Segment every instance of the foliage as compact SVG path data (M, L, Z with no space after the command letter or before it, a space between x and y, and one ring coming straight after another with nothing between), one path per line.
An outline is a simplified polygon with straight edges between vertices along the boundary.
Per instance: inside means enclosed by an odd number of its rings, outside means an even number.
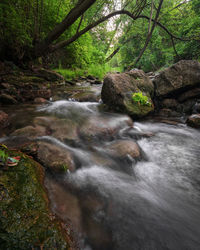
M73 77L78 74L86 72L96 75L102 78L105 72L112 71L111 67L120 67L125 69L134 62L144 44L147 37L148 29L149 24L147 20L140 18L134 21L125 15L113 17L112 21L102 23L79 38L68 46L50 55L43 56L42 60L33 63L45 63L54 68L68 69L67 75ZM1 60L13 61L19 63L29 57L34 50L34 46L44 39L51 30L66 17L67 13L76 5L78 1L70 0L0 0L0 50ZM168 34L157 25L152 35L151 41L137 66L145 71L155 71L162 67L168 66L181 59L195 59L200 60L200 45L199 41L200 31L200 0L185 1L179 0L165 0L159 18L159 22L165 25L169 31L178 37L193 37L197 40L191 39L187 41L174 40L174 46ZM127 0L116 1L112 0L97 1L80 17L57 39L55 43L70 39L75 34L96 20L117 9L123 8L134 14L140 1L136 0L131 1ZM141 15L150 16L151 8L151 0L147 0L145 6L141 10ZM117 47L121 47L119 51L106 66L105 60ZM155 19L156 9L160 0L154 0L155 7L152 15Z
M1 144L0 145L0 159L4 164L7 160L9 155L8 155L7 151L7 147L5 145Z
M149 103L149 98L146 96L142 94L144 93L140 92L135 92L137 93L133 93L132 96L132 101L138 103L139 105L150 106L152 105L150 101Z

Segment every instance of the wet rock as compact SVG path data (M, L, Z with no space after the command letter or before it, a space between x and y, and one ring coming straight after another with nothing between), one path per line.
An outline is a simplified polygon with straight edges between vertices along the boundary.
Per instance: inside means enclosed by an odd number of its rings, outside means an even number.
M154 106L151 97L153 97L154 92L154 88L153 84L147 75L141 70L133 70L127 73L117 74L110 74L105 77L102 89L101 96L104 103L114 110L126 113L134 117L143 117L147 115L154 110ZM142 105L138 102L133 102L132 95L136 92L141 92L148 97L148 102L149 100L150 105L145 105L147 104Z
M20 129L18 129L11 134L13 136L25 136L29 138L33 138L46 135L46 129L44 127L40 126L34 126L36 127L30 126L25 127Z
M39 142L39 145L37 155L38 160L45 166L50 169L56 172L64 172L68 170L72 172L75 171L75 167L71 153L65 149L62 148L58 146L44 142Z
M5 104L17 104L17 100L13 97L11 95L5 94L1 94L0 97L0 103Z
M50 117L47 116L43 117L37 117L34 119L34 123L36 127L39 126L41 126L45 128L47 136L48 135L50 135L64 142L69 140L69 141L73 140L74 141L78 140L78 136L77 127L76 123L70 119L61 119L54 117Z
M7 114L4 112L0 110L0 128L6 128L4 127L8 126L9 122L8 121L8 114Z
M45 99L40 97L38 97L34 99L34 103L39 104L44 104L49 102Z
M18 152L13 152L9 151L9 155L13 156L20 155L21 159L18 165L7 170L0 170L0 229L1 233L0 235L1 249L64 249L68 249L70 241L69 237L67 233L67 228L53 215L49 209L48 199L43 186L44 172L40 165L29 158L29 157Z
M182 60L177 63L161 72L158 76L155 77L154 82L155 88L155 92L157 97L166 96L185 90L186 88L193 87L197 86L200 82L200 64L198 61L186 60Z
M128 155L132 157L133 159L137 158L136 159L140 157L140 149L138 145L133 141L129 140L120 140L113 143L108 146L109 152L112 155L116 157L124 158L125 157Z
M133 122L132 121L129 117L121 116L108 118L108 117L103 118L101 117L95 117L95 116L90 118L83 124L79 130L79 134L81 138L88 142L96 141L97 140L108 139L108 140L114 137L120 129L126 127L133 126Z
M188 118L186 122L189 126L196 128L200 128L200 114L194 114L189 117Z
M95 102L99 102L100 98L101 98L100 95L95 94L97 93L91 92L80 92L82 93L77 93L71 96L74 99L80 102L88 102L86 101Z

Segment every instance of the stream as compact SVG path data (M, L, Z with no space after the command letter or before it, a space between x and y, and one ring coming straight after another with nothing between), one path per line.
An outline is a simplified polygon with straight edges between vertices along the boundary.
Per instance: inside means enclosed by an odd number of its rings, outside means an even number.
M51 116L60 119L73 120L79 132L79 139L62 141L52 136L41 136L37 140L54 144L72 153L76 168L74 172L68 171L62 174L56 174L47 171L45 182L53 211L67 224L73 226L80 250L95 250L160 250L164 249L175 250L195 250L200 249L200 138L200 131L190 128L183 124L171 125L150 120L131 124L130 118L125 115L106 112L102 111L98 102L79 102L67 100L60 100L38 107L27 107L25 111L19 108L13 120L17 117L19 118L15 128L29 124L34 116ZM128 143L113 152L112 145L117 142L128 142L137 144L140 149L140 156L135 158L128 153ZM19 116L23 116L23 121Z

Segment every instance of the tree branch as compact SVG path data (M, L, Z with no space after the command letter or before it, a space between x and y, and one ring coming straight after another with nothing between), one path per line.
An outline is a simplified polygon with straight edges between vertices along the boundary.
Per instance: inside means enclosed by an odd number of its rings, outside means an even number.
M119 15L126 15L133 19L133 20L140 19L145 19L149 21L150 17L144 15L136 16L135 16L128 11L126 10L120 10L109 14L110 15L105 16L101 18L95 22L89 25L85 28L77 33L69 39L65 41L63 41L49 47L49 52L53 52L58 49L62 48L69 45L76 40L81 36L101 23L105 21L114 16ZM191 39L187 39L178 37L174 35L163 25L159 22L157 21L156 23L155 19L151 19L153 20L151 21L155 23L164 30L169 36L181 41L191 41Z

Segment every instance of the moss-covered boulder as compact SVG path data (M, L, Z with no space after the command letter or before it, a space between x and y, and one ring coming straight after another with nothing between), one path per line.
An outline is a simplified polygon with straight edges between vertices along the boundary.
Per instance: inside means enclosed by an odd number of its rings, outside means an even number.
M69 249L68 238L66 231L61 223L51 214L48 206L48 202L45 191L42 184L44 175L42 167L34 161L21 153L13 152L9 152L10 155L20 155L21 159L18 165L16 166L4 168L5 167L0 167L0 249L8 249L13 250L26 249Z
M132 70L132 71L120 74L109 74L105 77L102 89L101 95L103 102L113 110L121 112L126 113L134 117L143 117L147 115L154 110L154 106L151 98L153 97L154 93L154 86L152 82L146 74L141 70ZM132 97L134 93L139 93L139 92L148 97L150 105L141 104L141 103L133 101Z

